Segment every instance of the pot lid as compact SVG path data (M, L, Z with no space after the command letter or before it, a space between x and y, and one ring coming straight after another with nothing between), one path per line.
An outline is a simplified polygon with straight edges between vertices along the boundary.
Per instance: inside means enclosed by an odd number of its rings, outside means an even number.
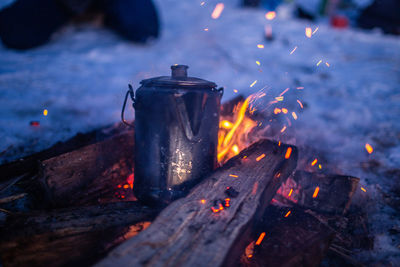
M149 87L153 86L170 87L181 87L179 86L188 87L216 88L214 87L218 86L214 83L203 79L192 77L187 77L187 70L189 67L185 65L180 65L176 64L171 66L172 71L171 76L163 76L142 80L140 83L144 86Z

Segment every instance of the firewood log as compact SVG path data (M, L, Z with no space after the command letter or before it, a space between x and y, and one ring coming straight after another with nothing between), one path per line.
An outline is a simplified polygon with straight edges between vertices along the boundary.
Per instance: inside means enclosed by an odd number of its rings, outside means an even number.
M142 230L155 216L160 211L139 204L135 202L123 202L94 206L63 209L45 212L45 211L13 214L7 218L6 226L1 229L0 252L2 263L6 266L58 266L73 265L74 263L89 264L100 258L106 251Z
M41 169L40 182L49 199L55 207L63 207L73 205L78 206L98 203L103 198L110 198L118 184L126 182L129 175L133 173L133 152L134 140L133 131L128 131L105 140L49 159L42 162Z
M257 234L254 238L254 241L247 246L246 253L242 256L241 263L242 266L250 266L254 267L263 266L274 266L287 267L302 266L315 267L319 266L323 258L328 252L330 245L333 240L335 233L327 226L322 223L317 219L300 208L284 208L270 205L257 226Z
M349 208L353 196L356 191L360 179L355 177L332 174L314 173L303 171L296 171L292 176L287 179L286 183L282 185L278 192L282 197L277 197L278 200L283 202L290 200L302 207L310 209L321 213L336 214L345 214ZM290 197L288 196L292 188L293 192Z
M238 263L241 255L247 245L251 240L251 230L257 220L261 217L282 181L286 179L296 167L298 154L296 147L276 143L266 140L261 140L243 151L238 155L230 160L222 167L218 169L193 189L189 195L170 204L145 231L125 242L112 251L103 261L99 262L96 266L222 266L230 266Z

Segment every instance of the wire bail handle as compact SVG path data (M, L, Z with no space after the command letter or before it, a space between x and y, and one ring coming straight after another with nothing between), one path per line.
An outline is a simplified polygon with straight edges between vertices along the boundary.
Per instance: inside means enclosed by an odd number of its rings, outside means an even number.
M131 84L128 84L129 89L128 90L126 93L121 113L121 119L123 123L129 126L133 127L134 125L127 122L124 117L124 112L129 94L132 101L132 105L134 109L135 107L135 105L136 101L135 101L133 88Z

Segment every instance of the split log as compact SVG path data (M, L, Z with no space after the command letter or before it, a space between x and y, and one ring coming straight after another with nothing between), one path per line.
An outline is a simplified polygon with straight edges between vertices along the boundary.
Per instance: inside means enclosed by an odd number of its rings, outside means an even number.
M7 218L6 226L1 230L0 251L2 261L5 266L60 266L71 265L75 263L84 264L90 264L102 257L108 251L116 245L139 232L152 221L159 211L155 209L140 205L136 202L122 202L120 203L111 203L104 205L65 209L46 212L29 213L12 215Z
M349 208L353 196L356 191L360 179L355 177L332 174L314 173L303 171L296 171L292 176L287 179L286 183L282 185L278 192L280 194L276 198L278 201L283 202L291 201L304 208L310 209L321 213L336 214L345 214ZM290 189L293 189L292 193L290 195Z
M244 150L194 188L189 195L170 204L145 231L125 242L114 250L102 261L96 266L230 266L238 263L241 255L251 238L251 229L263 213L282 182L292 173L296 166L298 154L296 147L285 145L278 146L274 141L262 140Z
M2 182L21 175L32 176L36 175L38 171L38 162L60 155L103 140L127 131L126 126L120 122L116 124L107 126L85 133L78 133L73 137L64 142L58 142L49 148L37 153L25 157L9 163L4 164L0 166L0 182Z
M134 140L132 131L129 131L112 137L103 141L49 159L42 162L41 167L41 175L40 182L50 201L57 207L62 207L74 205L81 205L96 204L100 202L102 198L111 198L116 189L118 184L125 183L127 178L133 173L133 152Z
M313 267L319 266L322 260L327 253L335 235L334 231L314 217L300 208L285 208L274 206L270 206L267 210L262 219L258 225L258 233L253 242L247 247L246 252L247 255L243 255L241 260L242 266L250 266L254 267L263 266L280 266L285 267L304 266Z

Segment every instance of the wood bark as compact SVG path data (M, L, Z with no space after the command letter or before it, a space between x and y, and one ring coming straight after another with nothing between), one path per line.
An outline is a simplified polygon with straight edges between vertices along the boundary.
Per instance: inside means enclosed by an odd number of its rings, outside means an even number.
M14 214L8 217L5 227L1 230L0 251L2 262L5 266L59 266L72 265L76 263L83 264L93 263L114 246L139 232L153 220L159 210L147 207L134 202L123 202L94 206L64 209L45 212L41 212Z
M274 141L261 140L243 151L209 176L202 183L195 187L187 197L178 200L169 205L146 230L135 237L125 242L110 253L107 258L97 264L97 266L217 266L230 266L238 263L241 255L251 238L251 230L257 220L264 212L282 181L286 179L296 167L298 154L296 147L285 145L278 146ZM229 206L222 207L229 197ZM288 149L292 151L289 158Z

